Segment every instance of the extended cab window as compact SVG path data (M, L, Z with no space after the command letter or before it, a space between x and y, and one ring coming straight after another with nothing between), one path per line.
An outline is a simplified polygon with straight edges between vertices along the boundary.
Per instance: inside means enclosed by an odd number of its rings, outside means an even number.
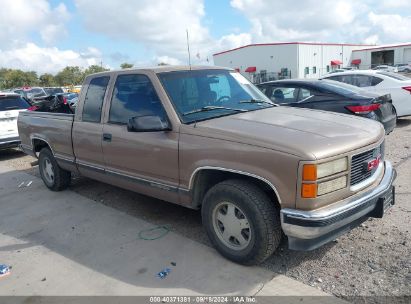
M104 76L100 77L97 77L91 80L87 91L84 103L83 111L82 120L88 122L100 122L101 116L102 107L105 94L109 80L109 76Z
M119 75L116 81L113 93L109 118L109 122L123 124L127 124L129 120L134 117L145 116L159 116L162 120L166 120L166 115L159 98L155 90L153 85L147 76L139 74L129 74L125 75Z

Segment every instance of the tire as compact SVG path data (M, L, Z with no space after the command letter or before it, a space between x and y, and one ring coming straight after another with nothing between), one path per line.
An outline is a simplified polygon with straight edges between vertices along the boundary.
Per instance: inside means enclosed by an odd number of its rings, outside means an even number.
M264 192L255 185L247 181L239 180L228 180L220 183L211 188L205 195L202 206L202 217L203 225L211 242L214 246L223 256L232 261L245 265L253 265L261 263L270 256L277 248L280 243L282 235L279 210Z
M393 110L395 115L396 121L397 123L398 121L398 117L397 112L395 107L393 105Z
M44 183L50 190L55 191L61 191L65 189L69 186L71 179L71 172L65 170L59 167L52 153L49 148L44 148L40 151L39 158L39 169L41 177Z

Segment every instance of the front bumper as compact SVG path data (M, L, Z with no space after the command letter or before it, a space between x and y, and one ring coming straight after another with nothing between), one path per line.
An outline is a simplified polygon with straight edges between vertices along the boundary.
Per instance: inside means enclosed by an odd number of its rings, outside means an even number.
M283 231L288 237L289 248L295 250L313 250L335 239L339 236L358 226L369 217L382 218L384 211L395 204L395 188L392 184L396 177L396 172L389 161L384 161L385 169L383 178L378 186L359 195L334 204L331 206L312 211L301 211L287 208L281 210L281 222Z
M13 148L18 146L20 143L20 139L18 135L17 137L13 137L3 138L0 139L0 150L5 149Z

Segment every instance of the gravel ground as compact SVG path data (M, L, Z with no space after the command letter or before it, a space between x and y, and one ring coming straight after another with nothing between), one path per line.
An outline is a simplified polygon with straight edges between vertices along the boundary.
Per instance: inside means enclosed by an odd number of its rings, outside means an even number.
M411 118L399 119L397 129L386 138L386 158L392 161L399 174L395 184L397 188L396 205L390 209L383 219L370 219L357 228L333 242L311 252L299 252L287 250L285 241L283 241L278 251L261 266L278 273L281 273L334 295L356 303L393 302L393 298L383 298L389 296L411 296L411 238L409 233L411 220ZM168 226L174 231L191 239L210 245L201 225L201 213L178 206L84 178L74 178L70 189L89 198L155 224ZM0 152L0 160L15 168L38 176L38 169L29 165L34 159L15 150Z

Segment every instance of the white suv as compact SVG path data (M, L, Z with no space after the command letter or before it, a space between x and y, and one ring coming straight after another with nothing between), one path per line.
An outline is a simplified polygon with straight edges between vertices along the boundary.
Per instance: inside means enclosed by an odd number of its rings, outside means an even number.
M31 105L25 100L17 93L4 93L0 92L0 150L5 149L16 147L20 144L20 140L17 127L17 119L19 112L27 110Z

